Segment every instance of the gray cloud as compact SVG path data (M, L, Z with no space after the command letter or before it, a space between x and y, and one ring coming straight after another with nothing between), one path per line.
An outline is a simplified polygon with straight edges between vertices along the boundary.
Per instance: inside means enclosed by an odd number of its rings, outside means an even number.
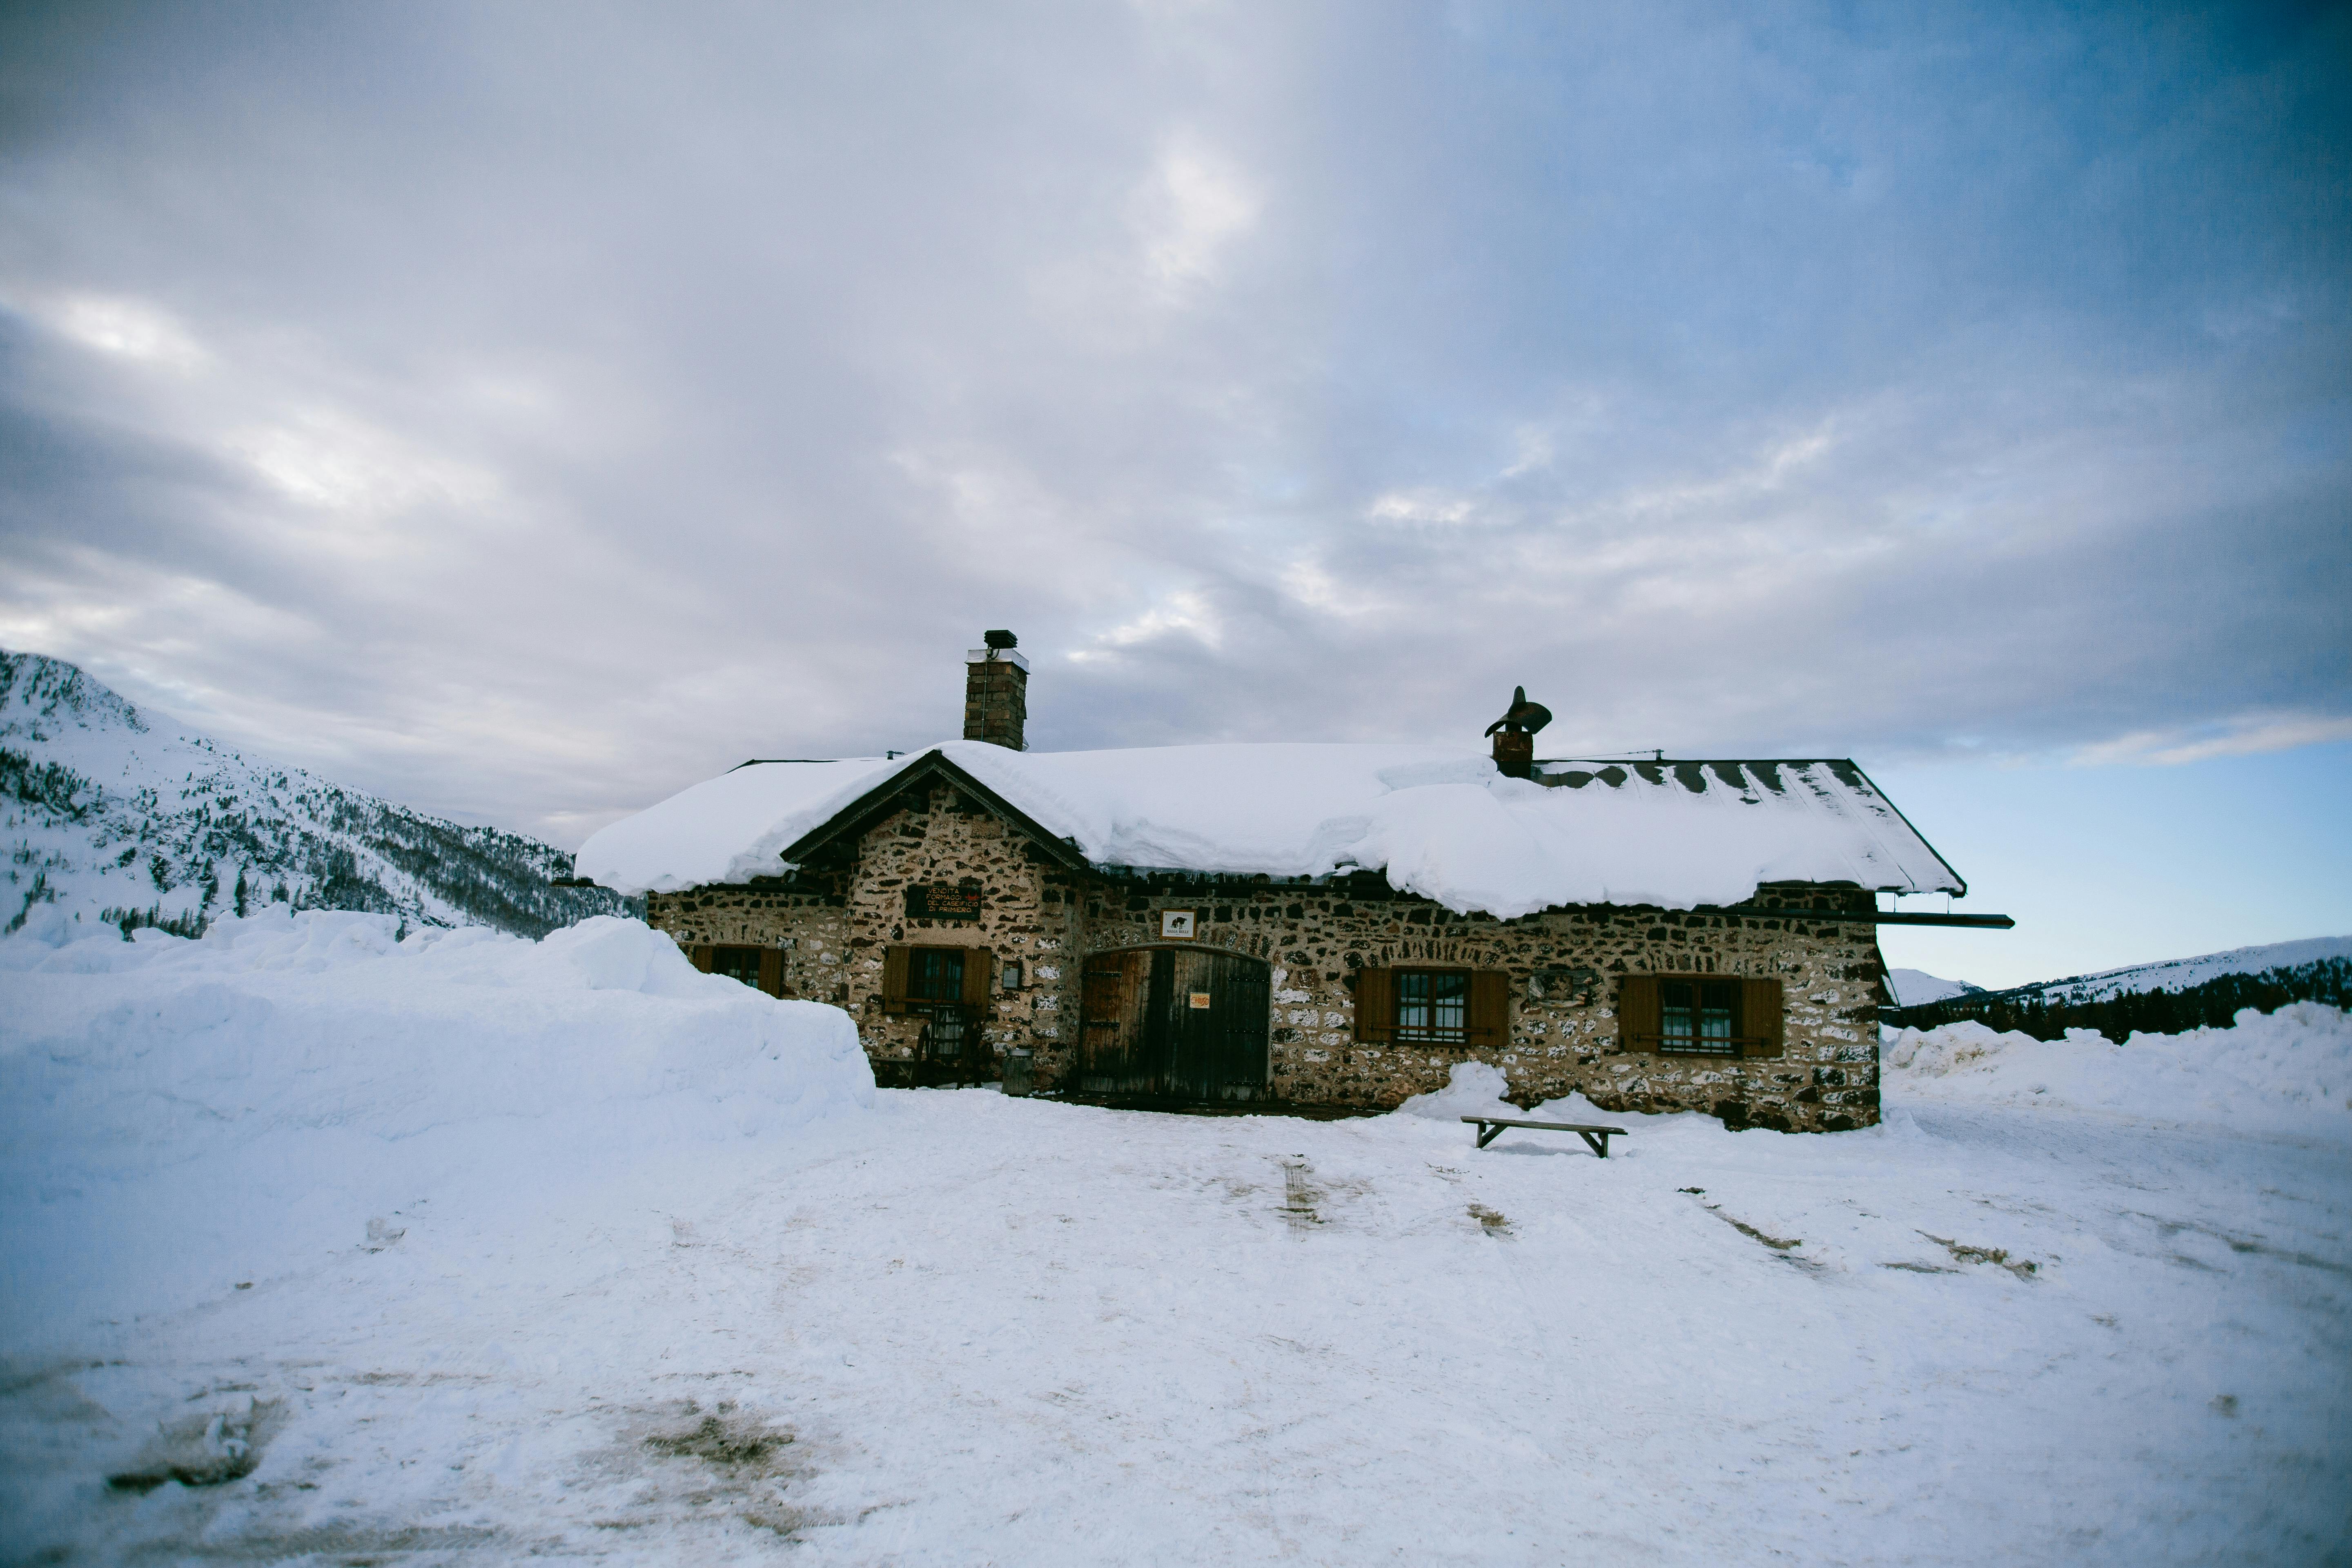
M962 650L983 626L1015 626L1034 658L1033 743L1054 747L1232 739L1473 736L1518 680L1559 712L1554 749L1842 752L1883 761L2321 734L2349 718L2346 27L2341 12L1984 14L1874 31L1822 10L1147 5L764 9L168 7L15 16L0 55L0 641L60 655L216 732L423 806L564 839L748 754L855 754L952 731Z

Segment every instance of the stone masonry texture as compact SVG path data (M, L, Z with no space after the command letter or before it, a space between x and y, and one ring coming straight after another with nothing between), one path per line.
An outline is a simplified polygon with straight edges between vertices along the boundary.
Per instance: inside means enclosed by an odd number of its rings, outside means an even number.
M1445 1084L1453 1064L1476 1058L1501 1068L1513 1100L1528 1105L1578 1090L1604 1110L1703 1110L1734 1125L1830 1131L1868 1127L1880 1119L1876 1022L1883 973L1872 924L1742 915L1739 908L1690 912L1613 906L1557 909L1510 921L1454 913L1368 874L1320 882L1062 871L1024 836L942 784L866 833L852 861L769 884L702 888L650 899L648 920L680 942L783 946L788 993L849 1009L885 1084L914 1057L920 1019L881 1011L882 951L892 943L977 947L1024 965L1022 990L995 985L976 1026L989 1050L1031 1049L1040 1092L1074 1079L1086 954L1157 944L1160 910L1197 910L1200 924L1193 942L1265 961L1272 986L1267 1092L1278 1103L1384 1109ZM1616 1014L1621 980L1645 973L1779 978L1785 998L1785 1055L1776 1058L1725 1059L1627 1050ZM1361 968L1423 963L1506 971L1511 980L1508 1043L1490 1048L1358 1044L1353 1037L1353 974ZM1852 886L1770 884L1743 907L1831 911L1871 909L1871 895ZM972 921L909 921L904 910L908 884L980 885L982 910Z

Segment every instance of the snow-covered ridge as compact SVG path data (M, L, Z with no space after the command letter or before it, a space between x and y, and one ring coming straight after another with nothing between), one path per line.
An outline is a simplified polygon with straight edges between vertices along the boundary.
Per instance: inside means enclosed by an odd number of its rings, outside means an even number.
M747 766L692 787L593 837L579 853L580 873L622 892L669 891L784 873L786 849L857 799L936 752L1098 865L1229 875L1323 877L1352 868L1382 871L1392 885L1457 910L1513 917L1552 906L1608 903L1685 907L1737 902L1772 880L1841 882L1902 892L1965 890L1958 877L1852 764L1832 762L1559 766L1558 786L1502 776L1486 755L1462 748L1401 744L1226 744L1051 753L1016 752L980 742L950 742L898 758Z
M1916 969L1892 968L1885 974L1892 1005L1899 1006L1916 1006L1980 992L1984 989L1969 983L1947 980Z
M2292 968L2329 959L2352 958L2352 935L2301 940L2245 947L2194 957L2137 964L2092 974L2046 981L1999 994L2021 997L2033 993L2051 1004L2094 1002L2126 994L2190 988L2229 974L2258 974L2271 970Z
M40 656L0 651L0 841L9 857L0 897L0 930L14 930L46 907L87 928L107 921L193 931L218 915L247 913L271 904L368 910L434 925L485 924L533 935L619 906L611 894L550 888L571 866L561 850L518 835L446 822L236 751L154 720L72 665Z

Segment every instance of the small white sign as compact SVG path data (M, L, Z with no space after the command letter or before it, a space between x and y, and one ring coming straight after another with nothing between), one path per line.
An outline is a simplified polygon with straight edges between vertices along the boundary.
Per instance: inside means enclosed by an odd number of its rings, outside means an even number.
M1169 910L1160 911L1160 935L1163 939L1192 939L1195 935L1196 911L1192 910Z
M1195 1010L1207 1010L1211 1005L1211 993L1207 992L1195 991L1189 993L1190 1007Z

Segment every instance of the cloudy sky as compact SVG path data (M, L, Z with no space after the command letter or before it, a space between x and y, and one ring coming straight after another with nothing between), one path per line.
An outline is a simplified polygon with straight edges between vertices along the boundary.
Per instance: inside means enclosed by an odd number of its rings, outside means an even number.
M856 755L955 732L964 647L1008 626L1033 659L1031 744L1048 749L1227 739L1468 739L1521 682L1559 714L1543 753L1847 754L1949 812L1990 908L2084 883L2097 862L2019 847L2056 821L2247 847L2164 888L2268 914L2159 939L2259 941L2352 927L2343 773L2352 744L2352 17L2342 8L1106 3L1079 5L26 5L0 21L0 645L62 657L200 729L421 807L563 842L749 755Z

